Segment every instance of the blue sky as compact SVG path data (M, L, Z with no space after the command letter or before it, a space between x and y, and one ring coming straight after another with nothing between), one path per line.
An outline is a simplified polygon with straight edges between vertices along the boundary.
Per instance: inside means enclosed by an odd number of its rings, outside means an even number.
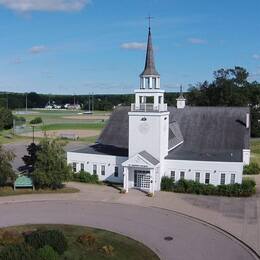
M250 73L251 80L260 80L260 21L259 16L260 0L227 0L211 1L205 0L90 0L0 0L0 91L9 91L24 92L35 91L41 93L77 94L100 93L132 93L134 89L138 88L139 80L138 76L144 67L145 52L144 48L147 37L147 17L149 13L156 18L152 22L152 31L157 69L161 73L162 88L168 91L177 91L180 83L187 89L192 84L206 80L212 80L213 71L223 67L228 68L237 65L245 67Z

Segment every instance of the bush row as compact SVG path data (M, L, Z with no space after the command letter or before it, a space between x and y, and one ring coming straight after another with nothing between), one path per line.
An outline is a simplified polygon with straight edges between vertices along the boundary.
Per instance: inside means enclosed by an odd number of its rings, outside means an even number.
M216 186L209 184L204 184L200 183L190 180L180 180L175 183L171 178L167 177L163 177L161 183L161 190L166 191L181 193L201 194L204 195L214 195L234 197L245 197L253 195L255 192L255 188L256 184L254 180L248 179L243 179L242 184L238 184L220 185Z
M245 165L243 170L243 174L246 175L256 175L260 173L260 168L258 164L254 162L250 163L249 165Z
M96 184L100 183L99 180L98 175L94 174L93 175L89 173L84 171L80 171L79 173L74 173L73 178L74 181L78 181L80 182Z

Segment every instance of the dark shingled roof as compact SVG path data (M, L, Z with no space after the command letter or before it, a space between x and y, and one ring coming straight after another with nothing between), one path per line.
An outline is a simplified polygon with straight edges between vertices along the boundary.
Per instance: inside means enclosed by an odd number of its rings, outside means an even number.
M139 154L149 162L154 165L160 164L159 163L159 161L150 154L148 152L144 151L140 152Z
M169 123L169 140L168 149L170 150L174 147L183 142L183 138L179 125L176 121Z
M192 160L213 161L233 161L235 162L242 161L242 149L249 149L250 130L246 128L246 113L249 113L249 108L245 107L186 107L183 109L178 109L174 107L167 107L170 114L170 130L175 129L173 136L178 132L178 126L180 130L178 137L175 141L180 140L182 134L184 142L178 147L170 152L166 159ZM128 149L128 117L129 107L120 107L113 112L107 125L99 137L98 142L107 145ZM170 144L173 137L169 132Z
M144 71L142 72L140 76L151 75L159 76L159 74L156 69L155 66L153 50L152 42L152 38L150 29L149 27L148 39L146 55L146 59Z
M104 155L110 155L117 156L128 157L128 149L116 147L111 145L107 145L99 144L98 143L93 145L87 146L83 148L72 151L70 152L81 153L86 153Z

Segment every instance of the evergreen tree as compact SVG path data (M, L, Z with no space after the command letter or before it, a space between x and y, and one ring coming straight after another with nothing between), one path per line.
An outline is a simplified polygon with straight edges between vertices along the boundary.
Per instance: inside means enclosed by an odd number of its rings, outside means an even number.
M32 175L34 183L37 187L44 188L48 187L54 189L61 188L63 182L70 180L72 172L71 167L67 164L64 150L63 149L64 144L61 143L55 140L49 140L45 137L40 143L40 148L38 152L37 150L36 156L35 169Z
M13 182L15 178L15 174L12 168L11 162L15 157L15 156L12 152L8 151L6 151L0 144L0 186L4 186L9 181Z

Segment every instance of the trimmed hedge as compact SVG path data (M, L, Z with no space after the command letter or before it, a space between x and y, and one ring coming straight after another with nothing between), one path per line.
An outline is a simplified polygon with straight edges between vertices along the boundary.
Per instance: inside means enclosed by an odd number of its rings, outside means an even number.
M250 163L249 165L245 165L243 170L243 174L246 175L256 175L260 173L260 169L259 165L255 162Z
M190 180L179 180L177 183L173 182L171 178L167 177L163 177L161 183L161 191L167 191L181 193L199 194L204 195L216 195L220 196L239 197L245 197L250 196L254 194L256 189L255 188L256 184L254 180L250 179L243 179L242 184L238 184L220 185L216 186L209 184L204 184L200 183Z
M97 184L101 183L99 181L98 175L94 174L90 174L89 172L81 171L78 173L74 173L73 178L74 181L77 181L87 183Z
M57 253L61 255L62 254L67 250L68 246L67 241L64 235L61 231L57 230L38 230L31 233L25 235L25 242L32 247L36 249L42 248L48 245L52 247Z

